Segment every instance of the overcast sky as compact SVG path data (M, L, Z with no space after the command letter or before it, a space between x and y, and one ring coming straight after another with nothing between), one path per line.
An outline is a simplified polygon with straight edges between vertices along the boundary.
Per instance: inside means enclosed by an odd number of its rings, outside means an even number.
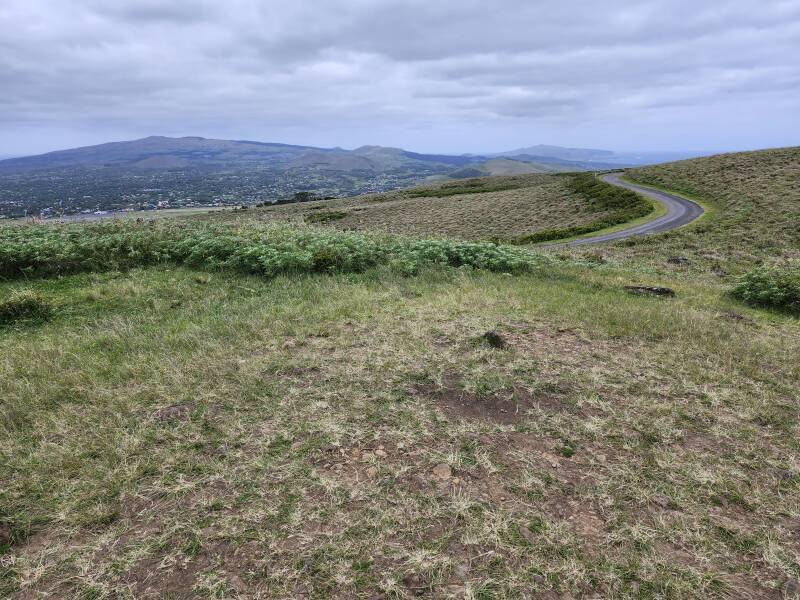
M541 143L629 150L729 150L800 144L800 0L611 0L605 1L451 0L0 0L0 155L17 155L156 134L248 139L351 148L364 144L395 145L418 151L488 152Z

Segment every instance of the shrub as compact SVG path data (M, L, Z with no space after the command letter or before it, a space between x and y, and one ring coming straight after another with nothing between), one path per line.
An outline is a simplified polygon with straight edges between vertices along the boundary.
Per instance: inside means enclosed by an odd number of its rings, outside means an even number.
M51 317L53 310L49 302L38 292L31 290L15 290L6 299L0 300L0 326L4 326L23 321L33 322L44 321Z
M56 275L76 272L124 269L163 263L181 264L206 269L224 269L269 276L287 273L332 272L360 272L372 267L387 266L404 273L412 273L426 266L470 267L503 272L529 272L548 262L547 258L525 250L487 243L416 239L383 234L357 233L290 225L260 225L236 226L215 224L162 222L144 225L121 221L92 224L38 225L0 228L0 277L17 277L25 275Z
M755 269L741 276L732 290L732 296L750 305L773 308L800 314L800 261L783 267L771 266L763 266Z

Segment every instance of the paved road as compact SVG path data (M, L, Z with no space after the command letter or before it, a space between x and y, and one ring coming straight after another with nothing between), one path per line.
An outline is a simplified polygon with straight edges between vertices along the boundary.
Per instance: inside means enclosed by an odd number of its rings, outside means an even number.
M674 195L629 183L621 180L621 174L609 174L602 177L607 183L634 191L655 200L666 207L667 213L651 221L611 233L598 235L579 239L564 244L574 246L600 243L653 233L663 232L680 227L691 222L701 216L704 212L703 208L696 203Z

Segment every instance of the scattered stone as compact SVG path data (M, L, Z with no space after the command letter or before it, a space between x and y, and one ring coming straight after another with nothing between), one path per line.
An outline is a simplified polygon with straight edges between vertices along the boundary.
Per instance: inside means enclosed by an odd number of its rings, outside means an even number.
M529 529L525 526L521 525L519 528L520 535L530 544L536 544L537 540L536 534Z
M737 312L733 311L728 311L721 314L719 317L733 322L742 323L748 325L755 325L755 322L751 319Z
M248 589L248 587L241 577L235 574L230 574L228 578L230 583L234 590L240 594L244 594Z
M556 469L560 467L560 463L557 457L551 454L547 453L542 453L542 458L549 464L551 468Z
M424 579L419 574L409 574L403 578L403 584L416 596L423 595L428 587Z
M443 480L447 480L451 479L452 475L452 470L449 464L445 463L440 463L433 468L432 472L434 476L438 479Z
M378 469L375 467L371 467L367 469L366 473L369 478L374 478L376 477L378 473Z
M504 337L500 333L495 330L490 330L483 334L482 339L490 346L496 349L503 349L507 347L507 343Z
M669 508L670 502L669 498L665 495L660 493L656 493L651 499L653 503L663 509Z
M5 546L10 546L13 539L11 525L4 522L0 522L0 547Z
M788 599L792 599L797 598L800 593L800 583L796 579L790 578L782 585L782 594L783 598Z
M383 458L387 456L387 455L386 451L381 448L379 448L374 452L375 456Z
M192 407L191 403L180 403L159 409L153 413L153 419L163 422L175 420L185 420L190 414Z
M461 563L455 566L454 573L455 575L462 578L467 576L469 574L470 570L469 564L465 563Z
M715 264L712 268L711 270L713 274L719 277L726 277L728 274L728 272L718 264Z
M667 262L669 264L679 266L688 266L692 263L687 257L679 256L668 257Z
M625 290L632 294L639 295L647 295L663 297L675 297L675 292L673 289L665 287L649 286L625 286Z
M450 596L456 598L461 598L465 597L466 593L466 588L463 586L453 584L455 585L448 585L444 587L444 591Z

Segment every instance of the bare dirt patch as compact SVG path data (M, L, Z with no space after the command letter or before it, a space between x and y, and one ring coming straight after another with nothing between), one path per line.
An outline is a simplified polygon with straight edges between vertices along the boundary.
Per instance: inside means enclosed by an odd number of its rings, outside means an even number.
M439 409L450 418L474 420L484 420L504 424L512 424L521 420L530 410L540 407L540 403L524 388L517 386L498 393L480 395L462 388L460 376L449 372L443 377L442 386L432 384L417 386L413 390L416 395L433 399ZM552 404L552 399L548 399L545 404Z
M152 415L153 420L161 422L165 422L181 420L186 420L189 416L194 407L191 403L179 403L156 410Z

